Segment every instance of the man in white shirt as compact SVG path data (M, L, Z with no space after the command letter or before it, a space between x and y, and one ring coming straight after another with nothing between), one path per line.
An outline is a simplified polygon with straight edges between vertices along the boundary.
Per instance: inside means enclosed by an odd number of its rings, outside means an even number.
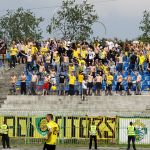
M89 57L89 64L92 64L93 61L95 56L95 53L92 48L90 48L88 53Z
M82 100L83 100L87 99L85 97L87 94L87 81L84 79L82 82Z

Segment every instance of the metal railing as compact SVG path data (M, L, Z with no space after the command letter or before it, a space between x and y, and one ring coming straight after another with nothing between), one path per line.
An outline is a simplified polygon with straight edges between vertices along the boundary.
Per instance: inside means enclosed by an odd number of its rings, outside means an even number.
M138 144L142 144L146 145L150 144L150 117L104 117L98 116L100 117L78 116L62 116L58 115L60 116L55 116L54 120L58 123L60 130L58 138L58 144L76 144L81 145L88 144L89 140L89 131L92 120L93 122L94 120L98 128L97 133L98 144L126 144L127 142L127 127L128 125L131 120L136 128L136 143ZM0 125L2 124L5 119L7 123L9 128L9 136L11 140L11 142L18 144L16 145L23 144L39 144L44 143L44 138L47 134L47 130L45 126L46 122L45 117L35 116L28 116L24 117L16 116L1 116L0 119Z

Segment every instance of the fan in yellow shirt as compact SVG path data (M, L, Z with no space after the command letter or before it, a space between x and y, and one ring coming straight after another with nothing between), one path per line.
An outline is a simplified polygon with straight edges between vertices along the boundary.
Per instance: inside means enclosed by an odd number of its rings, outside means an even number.
M31 55L35 55L38 51L37 47L34 45L31 47Z
M73 63L70 63L69 66L69 74L74 71L75 71L75 67Z
M82 72L79 72L78 77L78 82L81 83L83 82L84 76Z
M73 51L73 57L75 58L79 58L79 56L80 52L76 49L74 50Z
M109 71L108 74L106 77L106 86L107 84L106 89L106 96L108 94L112 95L112 85L114 78L110 73Z
M82 59L78 59L78 63L79 65L84 64L85 64L87 63L83 60Z
M88 54L88 51L84 49L82 49L81 52L81 57L84 59L86 59Z
M59 128L57 123L53 121L53 115L51 114L47 114L46 119L48 123L47 124L48 133L46 138L46 142L44 146L45 149L50 150L52 149L53 150L57 149L56 148L56 144L59 131Z
M44 54L48 52L48 47L44 46L45 47L41 47L40 51L42 55L46 55Z
M73 74L73 71L70 76L69 74L69 85L75 85L76 78Z
M109 73L108 74L106 77L106 81L107 85L112 85L113 79L114 79L112 75Z
M12 56L16 56L18 52L18 50L16 46L14 44L10 49L10 55Z
M74 95L75 91L75 84L76 78L73 73L72 71L71 74L69 76L69 95Z
M145 61L145 57L146 56L142 55L142 53L140 53L139 58L139 65L142 65Z

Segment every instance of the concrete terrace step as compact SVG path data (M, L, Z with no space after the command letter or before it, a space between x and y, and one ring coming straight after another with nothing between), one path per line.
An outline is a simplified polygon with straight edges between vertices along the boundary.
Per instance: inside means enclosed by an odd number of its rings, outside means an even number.
M76 114L80 113L81 114L95 114L100 115L100 114L113 116L111 115L117 115L122 114L120 115L129 114L127 115L140 114L141 114L147 111L150 106L150 96L99 96L101 97L95 96L88 96L86 101L82 101L80 96L18 96L20 95L15 96L9 95L11 96L7 96L7 99L0 110L1 114L10 112L11 113L15 113L20 114L17 112L24 112L39 114L39 112L48 112L55 113L66 114L66 113L70 115L75 113ZM149 113L150 114L148 111L147 114Z

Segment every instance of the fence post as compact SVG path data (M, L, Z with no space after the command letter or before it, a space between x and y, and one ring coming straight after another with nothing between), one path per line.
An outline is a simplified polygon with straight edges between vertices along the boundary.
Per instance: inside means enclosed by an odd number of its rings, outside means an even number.
M27 143L25 144L29 144L30 142L28 141L30 141L29 137L30 133L30 117L28 113L27 120Z
M119 144L119 116L116 116L116 143Z
M61 140L63 145L64 143L64 116L62 114L62 116L61 129L60 128L62 135L62 139Z
M88 115L86 115L86 136L85 136L87 140L88 138Z

